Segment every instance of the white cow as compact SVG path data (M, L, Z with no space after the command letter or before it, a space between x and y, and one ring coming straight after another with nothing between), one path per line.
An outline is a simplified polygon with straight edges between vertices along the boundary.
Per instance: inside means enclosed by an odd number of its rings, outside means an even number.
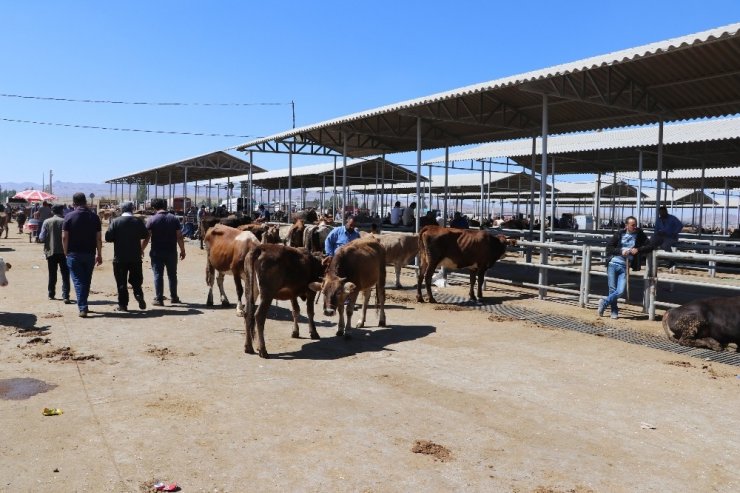
M395 288L401 288L400 277L401 270L403 266L408 264L411 259L417 255L419 250L418 239L418 235L414 234L391 233L389 234L377 234L373 235L381 244L385 251L385 258L386 264L395 266L396 279ZM368 235L364 232L361 236Z
M11 264L10 263L6 263L3 258L0 258L0 286L4 287L8 285L9 284L6 276L6 271L10 269L11 268Z

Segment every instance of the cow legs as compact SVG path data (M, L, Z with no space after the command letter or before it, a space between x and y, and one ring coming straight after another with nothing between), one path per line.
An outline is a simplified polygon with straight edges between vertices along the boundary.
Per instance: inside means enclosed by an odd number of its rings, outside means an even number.
M424 278L425 286L428 297L429 303L437 303L436 299L433 296L431 288L432 279L436 266L430 262L426 267L426 270L424 274Z
M244 315L244 307L242 299L244 292L242 285L242 280L240 274L238 273L234 274L234 279L237 296L237 301L236 316L240 317ZM227 303L228 306L228 300Z
M338 316L338 329L336 333L337 336L341 336L345 334L345 314L344 316L345 309L344 305L340 304L337 308Z
M376 306L380 305L379 306L379 318L378 327L386 327L386 318L384 309L385 299L385 288L384 283L379 283L376 287Z
M423 257L420 257L420 261L417 272L417 302L423 303L424 301L421 290L426 267L426 263Z
M293 297L290 301L291 301L293 321L294 326L293 331L291 337L294 338L299 338L299 322L300 308L298 303L297 298Z
M224 282L225 274L219 271L216 277L216 282L219 289L220 295L221 304L224 308L229 306L229 302L225 293L223 282Z
M245 348L245 353L250 354L254 354L253 342L255 329L255 304L250 295L246 300L246 305L244 313L244 323L246 335Z
M483 297L482 292L484 281L485 273L485 269L480 269L477 276L477 283L478 281L477 290L477 295L479 300L482 300Z
M266 350L264 335L264 327L268 311L272 300L263 297L260 302L255 314L256 331L259 356L263 358L269 358L269 355Z
M206 270L206 283L208 287L208 293L207 297L206 306L213 306L213 293L214 273L214 269L210 263L207 263Z
M678 344L691 347L704 348L719 352L723 350L723 346L715 339L710 337L694 339L692 338L683 338L683 337L678 340Z
M363 291L363 303L362 308L361 317L358 323L357 322L356 328L363 328L365 324L367 308L371 292L371 287Z
M310 335L311 339L321 339L316 329L314 321L314 298L318 298L317 293L311 290L308 290L306 301L307 313L309 328Z
M350 339L351 337L349 330L351 326L351 319L356 301L359 295L359 291L355 291L348 296L348 302L345 307L346 311L346 322L344 326L344 335L345 339Z
M396 279L395 288L399 289L403 288L400 282L400 276L402 267L402 263L396 263L395 266L395 271Z

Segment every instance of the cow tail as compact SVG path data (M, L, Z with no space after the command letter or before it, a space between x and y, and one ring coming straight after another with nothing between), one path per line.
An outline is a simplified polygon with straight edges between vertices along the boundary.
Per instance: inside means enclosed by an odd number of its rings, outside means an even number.
M209 286L213 286L215 269L211 263L209 258L207 258L205 275L206 283Z
M245 277L245 308L244 312L245 320L245 330L254 337L255 327L255 313L256 307L255 305L257 288L256 283L255 263L261 250L257 245L247 253L244 263Z
M664 314L662 318L662 326L666 334L670 340L674 340L675 336L674 335L670 329L669 324L669 319L671 312L671 310L667 310Z

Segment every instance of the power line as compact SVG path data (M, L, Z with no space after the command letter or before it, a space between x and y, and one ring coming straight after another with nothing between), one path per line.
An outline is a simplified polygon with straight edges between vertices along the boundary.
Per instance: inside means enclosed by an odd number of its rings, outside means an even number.
M254 106L282 106L293 105L293 102L264 102L242 103L220 103L180 102L158 102L136 101L97 100L93 99L79 99L55 97L32 96L26 95L8 94L0 93L0 97L37 100L67 102L86 103L105 104L134 105L169 106L217 106L226 107L231 106L235 107Z
M108 127L88 125L47 122L43 122L28 120L13 119L0 117L0 121L41 125L85 129L90 129L127 132L150 133L158 134L179 135L218 137L253 138L254 136L247 135L225 134L216 133L196 132L169 131L161 130L135 129L130 128Z

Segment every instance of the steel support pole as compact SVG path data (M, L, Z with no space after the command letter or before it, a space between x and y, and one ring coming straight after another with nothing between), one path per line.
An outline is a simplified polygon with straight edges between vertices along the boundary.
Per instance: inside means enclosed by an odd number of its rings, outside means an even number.
M249 152L249 163L248 186L248 194L249 212L249 216L252 217L254 209L254 200L253 177L253 152L251 149Z
M701 202L699 208L699 238L702 238L702 234L704 219L704 212L705 180L705 175L706 163L702 160L701 179Z
M656 194L656 199L654 220L657 220L658 216L658 212L661 205L661 191L662 177L661 179L663 160L663 142L664 126L663 119L659 118L658 135L657 164L656 181L657 179Z
M422 119L417 116L417 145L416 156L417 160L416 167L416 189L417 199L419 199L421 188L421 184L420 180L421 176L422 146ZM418 235L420 228L420 222L419 205L417 204L415 223L415 231ZM418 263L418 256L417 261Z
M601 223L601 210L600 206L601 202L601 172L597 172L597 178L595 194L595 205L594 203L595 210L595 214L594 229L599 231Z
M188 169L187 165L184 169L183 193L183 209L184 215L186 215L187 209L187 191L188 173Z
M727 176L724 179L725 203L724 212L723 231L723 235L729 235L729 205L730 199L729 186Z
M529 223L529 236L526 238L531 242L534 236L535 208L534 203L535 183L536 175L535 171L536 167L536 135L533 135L532 140L531 170L530 181L529 215L528 221ZM532 249L531 247L526 247L526 262L531 264Z
M335 220L336 216L337 202L338 196L337 198L336 175L336 168L337 158L338 157L334 156L333 175L333 196L332 203L333 201L332 208L332 220Z
M546 196L547 168L548 158L547 154L548 128L548 96L544 93L542 103L542 155L541 176L540 199L540 242L544 243L546 239ZM539 268L538 283L541 286L547 285L547 269ZM548 262L548 250L540 248L540 263L545 266ZM539 287L539 299L543 299L548 294L545 287Z
M643 165L643 152L641 149L638 154L638 182L637 205L637 209L638 227L640 227L642 223L642 187Z
M554 225L556 221L557 213L556 205L555 176L555 160L554 155L551 159L551 221L551 225L550 229L552 233L554 230Z
M485 167L483 163L479 163L481 164L481 171L480 194L480 208L478 212L479 216L479 220L482 226L483 221L484 211L485 187Z
M292 176L293 148L291 145L288 155L289 159L288 188L287 221L288 223L292 223Z
M443 213L443 224L446 228L448 221L448 210L449 188L448 182L449 172L449 146L445 146L445 159L444 190Z

